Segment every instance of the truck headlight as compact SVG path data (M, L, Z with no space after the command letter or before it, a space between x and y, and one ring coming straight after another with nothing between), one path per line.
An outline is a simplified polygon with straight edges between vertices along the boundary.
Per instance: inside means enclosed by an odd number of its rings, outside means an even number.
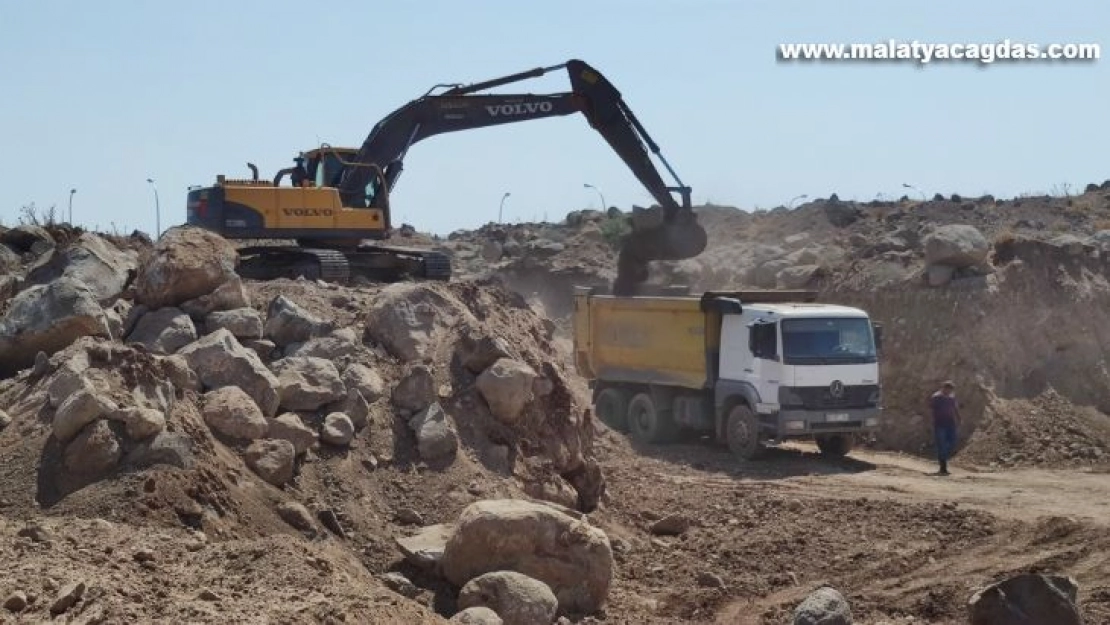
M784 425L787 430L805 430L806 426L806 421L786 421Z

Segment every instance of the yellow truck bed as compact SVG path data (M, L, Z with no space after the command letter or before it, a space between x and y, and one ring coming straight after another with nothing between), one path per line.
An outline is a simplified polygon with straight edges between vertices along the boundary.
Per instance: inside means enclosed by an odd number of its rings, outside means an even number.
M814 301L818 293L811 291L748 291L708 292L698 295L621 297L599 294L582 287L576 291L573 324L575 359L578 372L587 380L662 385L699 389L713 386L716 361L719 355L721 320L722 311L730 307L713 304L727 301L743 303L794 301Z
M591 294L584 291L575 295L574 338L576 365L580 374L591 380L669 385L697 389L710 385L708 359L716 354L719 343L720 315L716 312L702 310L700 298L694 297L619 297Z

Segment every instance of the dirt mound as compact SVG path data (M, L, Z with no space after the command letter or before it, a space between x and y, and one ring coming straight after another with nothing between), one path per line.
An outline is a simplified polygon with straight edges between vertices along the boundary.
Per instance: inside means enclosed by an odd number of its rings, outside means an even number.
M1110 417L1094 408L1077 406L1050 388L1033 399L992 399L985 407L980 422L958 454L961 463L1007 468L1026 466L1062 467L1110 466Z

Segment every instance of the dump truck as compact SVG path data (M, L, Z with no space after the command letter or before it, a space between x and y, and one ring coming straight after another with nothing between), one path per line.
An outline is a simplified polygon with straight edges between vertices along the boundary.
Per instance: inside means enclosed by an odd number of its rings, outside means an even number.
M698 432L726 445L739 458L751 461L764 455L771 445L788 439L812 438L824 456L839 457L849 453L860 436L879 428L882 400L879 360L882 328L863 309L818 302L816 291L715 291L694 295L613 296L593 288L577 288L574 296L573 331L575 366L591 387L595 414L605 424L644 444L673 442L684 429Z

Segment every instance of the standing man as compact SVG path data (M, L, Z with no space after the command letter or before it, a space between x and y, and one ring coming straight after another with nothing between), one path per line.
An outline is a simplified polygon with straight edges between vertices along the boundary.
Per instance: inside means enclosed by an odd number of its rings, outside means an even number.
M940 389L930 397L930 406L932 414L939 467L938 475L945 476L949 475L947 464L949 458L955 447L957 439L957 429L960 419L958 404L954 391L956 385L951 381L945 381Z

